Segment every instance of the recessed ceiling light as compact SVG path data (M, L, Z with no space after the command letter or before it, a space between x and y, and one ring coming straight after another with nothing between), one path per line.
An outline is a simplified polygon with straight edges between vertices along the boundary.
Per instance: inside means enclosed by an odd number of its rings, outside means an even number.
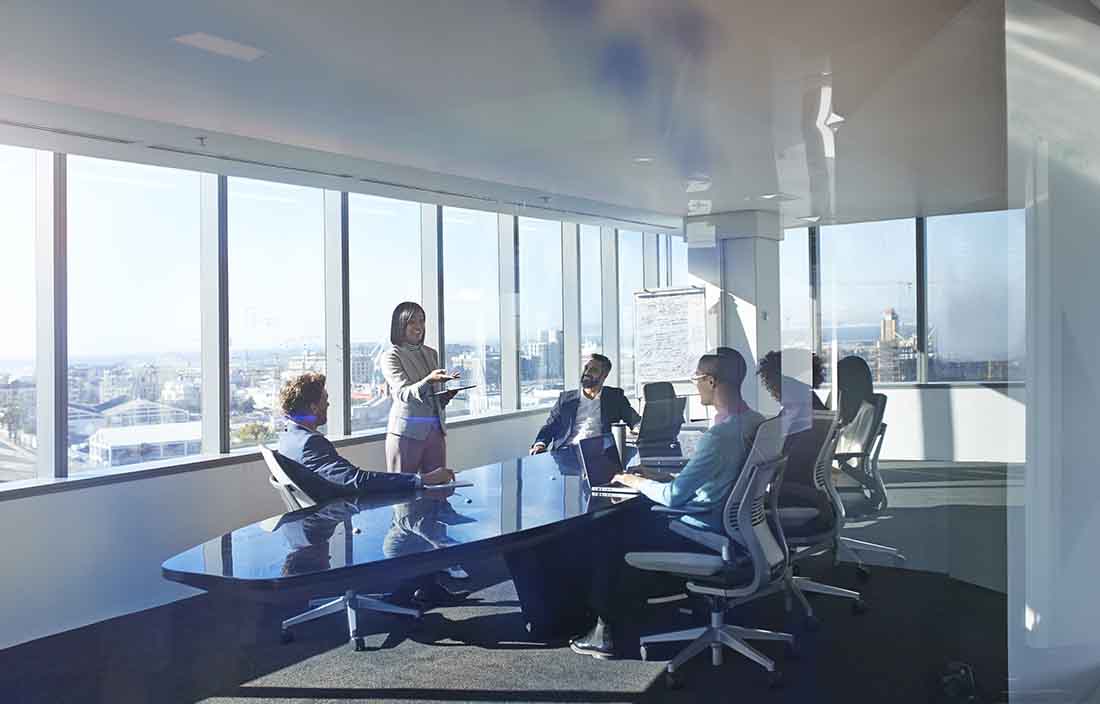
M797 219L810 223L816 223L821 220L821 216L804 216Z
M770 193L761 195L758 197L763 200L768 200L787 201L798 200L797 196L781 192L774 193Z
M832 75L832 72L830 71L824 71L820 74L824 77L828 77Z
M263 50L224 38L201 32L174 37L173 41L215 54L228 57L247 62L254 61L267 53Z
M632 158L635 164L651 164L655 162L655 158L651 156L641 156Z
M705 192L711 188L712 183L709 177L700 175L698 175L689 179L684 182L684 188L686 193L701 192Z

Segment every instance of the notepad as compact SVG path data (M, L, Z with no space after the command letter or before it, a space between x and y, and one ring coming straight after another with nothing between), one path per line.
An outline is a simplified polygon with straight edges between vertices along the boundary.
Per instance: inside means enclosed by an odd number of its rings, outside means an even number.
M451 488L472 487L474 483L466 481L454 481L448 483L429 485L424 485L422 489L446 489Z

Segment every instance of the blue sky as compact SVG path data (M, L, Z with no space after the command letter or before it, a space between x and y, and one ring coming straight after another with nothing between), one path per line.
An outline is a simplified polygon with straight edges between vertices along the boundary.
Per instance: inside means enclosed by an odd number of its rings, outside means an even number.
M199 182L197 173L73 156L69 163L70 357L75 360L115 356L193 354L199 350ZM319 189L230 178L230 332L232 348L284 348L291 352L323 339L323 202ZM928 218L929 316L941 353L980 359L1024 355L1024 223L1021 211ZM822 227L823 325L875 324L886 307L896 307L904 325L915 324L913 220ZM350 203L351 336L354 342L387 339L391 309L399 300L419 300L419 205L353 193ZM7 303L0 360L31 360L34 350L34 187L32 150L0 146L0 232L5 256L0 264L0 293ZM446 207L444 211L447 340L495 343L499 338L496 214ZM524 337L561 325L560 224L523 217L520 221L522 290L519 303ZM805 230L791 231L781 247L784 327L808 326ZM594 278L599 261L598 228L582 227L582 307L586 334L595 332L600 313ZM641 234L622 232L620 240L620 288L624 303L641 283ZM628 344L632 319L623 319L623 341Z

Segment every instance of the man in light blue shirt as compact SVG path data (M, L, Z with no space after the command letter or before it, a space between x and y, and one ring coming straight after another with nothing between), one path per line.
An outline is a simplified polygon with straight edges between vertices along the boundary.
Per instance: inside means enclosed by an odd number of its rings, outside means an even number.
M740 392L747 370L743 357L734 352L740 361L730 354L702 356L693 376L702 404L713 406L724 419L706 431L689 463L677 474L673 475L643 467L636 473L616 475L613 481L636 489L653 501L663 506L706 509L688 518L696 526L718 531L722 529L721 513L726 499L741 471L752 441L742 427L749 417ZM613 657L612 623L625 617L638 601L637 584L646 578L632 571L630 585L622 578L627 571L623 556L630 550L699 552L699 546L668 529L667 518L646 512L616 543L613 535L605 535L609 543L593 563L593 581L589 605L597 615L596 625L586 634L570 641L571 650L602 659Z

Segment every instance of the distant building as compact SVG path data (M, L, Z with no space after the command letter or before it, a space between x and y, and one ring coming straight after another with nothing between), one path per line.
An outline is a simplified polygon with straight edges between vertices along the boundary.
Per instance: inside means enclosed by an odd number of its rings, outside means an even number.
M129 401L102 411L107 427L124 427L142 425L181 423L191 421L190 415L186 410L161 403L140 399Z
M163 402L198 412L201 406L201 386L198 381L180 376L175 379L164 382L159 398Z
M90 464L98 466L120 466L196 454L201 451L201 421L188 422L101 428L88 439Z

